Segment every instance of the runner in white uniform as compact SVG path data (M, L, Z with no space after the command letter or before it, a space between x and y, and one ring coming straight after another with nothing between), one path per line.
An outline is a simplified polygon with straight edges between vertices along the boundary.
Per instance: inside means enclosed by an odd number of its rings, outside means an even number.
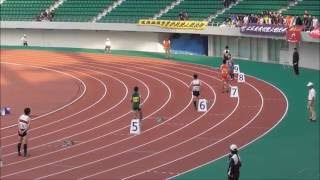
M21 156L20 150L21 148L21 146L23 143L24 153L25 158L27 155L27 131L29 130L30 126L30 117L31 109L29 108L25 108L24 110L24 114L19 117L18 124L18 141L19 141L17 145L18 153L19 156Z
M198 80L198 75L196 74L193 75L193 80L191 82L189 86L189 88L192 88L193 100L194 106L197 111L197 102L199 98L200 94L200 89L201 83L199 79Z

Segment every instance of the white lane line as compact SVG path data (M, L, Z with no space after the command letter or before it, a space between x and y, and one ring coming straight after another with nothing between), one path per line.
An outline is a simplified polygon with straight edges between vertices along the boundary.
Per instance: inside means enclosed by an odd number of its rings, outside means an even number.
M34 118L32 118L32 121L36 120L54 113L64 109L69 106L73 104L81 98L83 97L83 96L86 92L87 88L84 82L80 79L68 73L52 69L39 66L28 65L15 63L5 62L0 62L2 64L6 64L20 66L25 66L40 69L54 72L58 73L63 74L77 80L81 83L84 88L84 89L81 95L69 103L59 108L49 112L41 115ZM1 131L14 127L16 127L16 124L15 124L13 125L12 125L1 128ZM1 139L4 139L6 137L1 137Z
M262 96L260 92L258 91L260 90L258 90L253 86L250 84L249 85L251 86L259 93L261 98L262 98L262 101L263 102L263 97ZM254 117L253 121L256 117L257 116L258 116L259 113L260 115L260 113L262 109L263 105L264 104L262 103L262 107L260 109L257 115L255 117ZM91 176L86 176L89 177L93 177ZM223 141L221 140L217 142ZM152 156L154 155L149 155ZM121 167L124 165L120 166ZM240 129L242 129L241 127ZM142 159L144 159L143 157ZM285 112L285 114L286 114L286 113ZM131 163L130 162L130 164L131 164ZM149 171L150 171L150 170L149 169ZM105 171L104 170L104 172L105 172ZM99 172L99 174L100 174L100 173Z
M214 90L206 83L204 82L211 90L214 94L215 98L214 97L214 101L211 107L209 108L212 108L215 103L216 98L216 94ZM213 77L208 76L208 77L219 80L220 81L221 81L220 79ZM68 171L70 170L66 170L62 172L57 173L59 174L62 173L66 171ZM160 139L165 137L168 136L167 134L166 136L162 136ZM190 75L183 74L186 76L190 77ZM174 71L172 71L178 73L180 72ZM186 84L186 87L188 87L188 84ZM156 126L152 128L150 129L152 129L156 127L158 126ZM201 117L205 115L206 113L201 116ZM143 68L138 68L141 69L145 69ZM190 123L189 125L193 123L195 122ZM185 128L183 127L179 129ZM157 141L155 140L151 142ZM93 164L91 163L93 162L89 163L89 164ZM188 126L187 124L185 127ZM115 156L114 154L112 157ZM110 66L109 63L108 66ZM170 120L169 118L168 122ZM180 129L176 130L179 131L179 130ZM169 136L171 134L170 132ZM182 74L184 73L179 73ZM190 102L189 105L191 102L190 100ZM74 169L76 168L71 168ZM47 177L49 176L44 176ZM149 71L151 71L150 69ZM151 143L150 141L149 143ZM57 174L56 172L55 174Z
M129 114L130 112L130 111L126 113L105 123L90 129L85 130L67 137L64 137L55 141L45 143L38 146L36 146L30 149L31 150L36 149L41 147L46 146L53 143L61 141L61 140L70 138L93 130L103 126L111 123ZM125 100L128 94L128 88L126 84L123 81L119 80L124 86L126 90L126 93L122 100L117 104L110 109L107 110L101 113L87 119L85 120L87 121L95 118L104 114L117 106L124 100ZM150 91L149 86L144 83L144 82L137 78L133 77L130 76L125 73L117 72L119 71L109 70L110 71L121 74L125 76L130 77L138 81L142 84L144 85L147 90L147 95L145 99L142 103L143 104L148 100L150 93ZM8 164L5 166L13 165L22 162L26 161L46 155L52 154L52 153L60 151L61 150L56 150L58 151L53 151L42 155L30 158L20 161L13 163ZM6 157L10 155L16 155L16 152L12 152L14 153L11 153L3 155L3 157ZM84 142L73 146L73 147L85 143L90 142L91 141L84 141ZM103 75L108 75L99 71L95 71L95 72ZM81 65L83 66L81 67L95 67L93 66ZM79 69L83 69L85 68L81 68Z
M197 135L192 138L188 139L177 144L169 147L163 150L159 151L158 151L155 153L144 157L115 167L105 170L99 172L94 174L88 175L90 176L81 177L80 180L84 179L91 178L94 176L107 172L117 169L130 164L137 162L142 160L156 155L169 150L194 139L205 133L206 131L202 133ZM177 132L202 118L205 114L203 114L203 115L197 118L193 121L187 125L177 130L172 132L165 136L163 136L150 142L145 144L146 145L150 143L158 140L162 138ZM228 116L218 123L210 128L211 129L212 129L220 125L232 115L238 107L239 105L240 98L238 98L237 104L235 108L233 110ZM209 112L215 103L215 101L211 106L207 112ZM141 145L136 147L131 149L132 150L141 147ZM107 158L103 158L102 160L106 159ZM148 170L151 171L152 169ZM211 90L213 90L212 88Z
M283 91L271 83L268 82L259 78L250 75L246 75L253 78L264 82L268 84L276 89L282 94L286 101L286 109L283 115L279 121L272 127L267 131L253 140L239 148L240 149L244 148L252 143L256 141L264 136L276 127L284 118L288 111L289 104L286 96ZM215 71L210 71L210 69L215 69L210 66L193 63L186 62L184 63L177 63L180 65L186 67L191 67L196 69L205 70L208 72L213 72L217 74L220 73ZM170 179L181 175L206 165L222 158L228 155L229 154L225 154L225 155L201 165L191 169L183 172L175 176L168 178ZM167 61L169 65L170 65L170 61ZM272 100L270 99L264 99L267 100ZM175 68L177 68L175 65L174 69ZM205 67L203 68L199 68L201 67ZM200 67L196 67L199 66L201 66ZM178 68L178 69L182 69L180 68ZM279 100L278 97L277 100ZM147 62L149 61L144 61ZM271 99L274 100L276 99ZM206 75L205 73L204 75ZM188 65L189 64L191 65ZM197 66L194 66L195 65Z
M103 85L104 91L102 95L97 101L83 109L75 113L65 117L47 124L36 127L31 129L30 132L36 130L36 129L40 129L48 126L65 120L83 112L91 108L96 105L101 101L103 100L107 93L107 88L105 83L99 79L96 78L88 74L82 72L82 74L86 74L86 76L90 77L93 79L94 79ZM29 141L35 140L48 135L62 131L69 128L83 123L87 121L78 121L80 122L71 125L64 128L58 129L59 130L49 132L35 137L29 139ZM7 147L16 145L16 143L12 143L12 144L3 145L2 148L6 148ZM18 135L14 134L12 135L6 136L6 137L1 139L1 140Z
M259 136L241 147L238 149L242 149L246 147L251 144L260 139L270 132L271 131L283 120L287 113L288 112L289 104L288 100L284 92L280 89L271 83L268 82L259 78L250 75L246 75L251 77L264 82L268 84L276 89L282 94L286 101L286 109L284 113L278 122L275 124L268 130L264 133ZM230 153L228 153L224 155L220 157L219 157L201 165L195 167L191 169L181 172L178 174L174 176L168 178L168 179L172 179L183 174L185 174L194 170L202 167L223 158L229 154ZM211 67L209 66L201 65L205 67ZM196 67L199 69L201 68ZM192 64L194 63L189 63Z
M66 172L76 169L93 164L97 163L104 160L117 156L136 149L140 147L144 146L159 140L170 135L179 131L187 126L194 123L203 117L208 112L209 112L212 107L213 107L214 103L213 103L206 113L203 114L187 125L174 131L170 133L160 137L151 141L140 145L135 147L135 148L128 149L119 153L103 158L98 160L89 162L90 163L82 164L81 166L77 166L73 168L62 171L55 173L40 177L35 179L36 180L42 179L45 178ZM146 132L160 125L162 125L162 123L158 125L145 131ZM166 121L169 121L173 119L174 117L171 118ZM191 101L188 103L191 104L192 100L191 98ZM182 111L180 112L183 112L186 108Z
M121 140L120 142L119 141L108 145L106 146L101 147L97 149L92 150L92 151L96 151L96 150L104 148L110 146L114 144L116 144L126 140L129 139L133 138L134 136ZM192 100L192 95L190 99L190 100L187 106L182 110L170 119L166 120L169 121L179 115L191 104ZM188 86L189 85L180 80L174 77L169 76L166 74L161 73L164 75L177 80L184 84L187 88ZM151 130L161 125L162 124L160 124L156 126L147 130L148 131L144 131L143 133L147 133L146 132ZM150 116L154 115L152 114L148 115ZM85 154L90 153L88 152L86 153L82 153ZM158 73L160 72L152 71ZM161 110L163 107L165 106L161 107ZM82 155L80 154L81 155L76 155L78 156ZM126 128L129 126L125 127ZM63 159L66 160L68 159ZM59 160L62 161L64 160ZM150 76L149 74L148 76Z
M138 73L152 78L162 83L167 88L169 92L169 96L165 103L157 110L153 112L147 116L146 117L152 116L153 115L164 108L169 102L171 100L172 94L170 87L164 82L161 80L150 75L136 71L132 70L125 69L126 71L130 71ZM55 164L53 163L59 162L86 154L103 148L101 147L100 148L94 149L87 152L83 153L64 159L49 163L48 165ZM102 136L99 136L98 138L94 138L96 139L104 137L115 132L117 132L129 127L130 126L127 126L109 133ZM115 142L107 145L102 147L106 147L107 147L121 142L134 137L134 136L127 138L120 141ZM36 169L36 167L28 170L21 171L4 176L1 177L5 177L17 174L31 170ZM8 164L5 166L13 165L22 162L30 160L32 158L28 158L28 159L14 163ZM164 75L177 80L181 82L183 84L187 86L187 84L180 80L174 77L169 76L165 74ZM190 104L192 100L192 96L189 103L186 107L188 107ZM38 166L38 168L46 166L47 165L41 165L43 166ZM149 97L149 89L147 85L148 91L148 96L146 97ZM35 158L43 156L44 155L39 155L41 156L33 157ZM119 73L121 72L116 71L114 71ZM122 68L114 67L120 69ZM130 110L127 114L131 112ZM51 154L52 152L51 153L47 153L47 154ZM101 69L103 68L99 68L97 69ZM74 147L76 146L72 146L72 148ZM124 74L125 73L120 73L122 74ZM92 141L92 140L93 139L89 140ZM60 151L62 150L57 150Z
M146 170L130 176L121 179L124 180L129 179L147 172L150 171L152 171L159 168L167 165L173 163L182 159L184 159L193 155L209 148L227 139L240 131L253 122L256 118L261 112L264 106L264 99L262 95L259 90L249 83L246 83L256 90L259 94L261 99L261 106L259 110L253 118L243 126L236 130L231 133L218 141L217 141L198 150L186 155L173 160L155 167ZM185 141L186 142L187 142L213 129L215 127L212 127L190 139ZM240 97L238 97L238 106L239 102ZM172 148L172 147L168 149L166 150L168 150ZM152 154L150 157L153 156ZM140 158L143 159L145 158ZM181 144L180 142L179 144ZM164 152L163 150L162 152ZM136 161L138 161L137 159Z

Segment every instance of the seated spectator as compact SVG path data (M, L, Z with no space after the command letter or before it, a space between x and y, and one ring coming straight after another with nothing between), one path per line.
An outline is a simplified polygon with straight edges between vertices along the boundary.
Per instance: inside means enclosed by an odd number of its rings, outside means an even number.
M318 27L319 26L319 22L317 18L314 16L313 15L312 24L312 29L314 29Z
M183 12L183 16L184 20L189 20L189 16L186 10Z
M184 16L182 11L181 10L178 16L178 20L183 21L184 20Z
M302 19L298 16L296 16L295 21L295 25L298 26L302 26L303 24L303 23Z
M307 31L311 31L312 23L312 16L310 15L306 18L306 22L304 30Z
M224 0L224 6L225 8L229 7L230 3L230 0Z

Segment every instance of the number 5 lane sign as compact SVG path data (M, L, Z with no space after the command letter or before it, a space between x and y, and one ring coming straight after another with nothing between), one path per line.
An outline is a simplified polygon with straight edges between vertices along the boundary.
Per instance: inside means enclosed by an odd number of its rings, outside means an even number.
M141 130L140 127L141 127L140 124L140 120L138 119L133 119L130 124L130 134L139 135Z

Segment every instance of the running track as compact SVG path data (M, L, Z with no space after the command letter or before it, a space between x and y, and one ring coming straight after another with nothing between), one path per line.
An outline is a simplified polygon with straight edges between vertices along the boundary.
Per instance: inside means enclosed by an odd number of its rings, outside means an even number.
M279 123L286 113L288 104L286 98L282 92L270 84L248 76L245 83L232 82L239 87L239 98L230 98L228 94L221 94L221 84L217 70L199 65L181 63L165 60L96 54L51 52L30 50L1 50L1 106L8 105L15 110L12 115L1 119L1 158L4 162L1 172L1 179L56 179L60 178L79 179L163 179L172 177L227 155L229 145L234 143L241 147L245 146L264 135ZM34 116L29 134L29 144L30 154L28 158L18 157L16 153L16 119L20 113L20 109L26 106L31 106ZM129 124L132 117L130 110L130 96L134 85L139 85L143 101L144 122L142 135L134 136L129 134ZM201 95L210 101L207 113L195 112L191 101L192 96L188 88L193 73L198 73L203 83ZM71 140L75 143L72 147L61 147L63 140ZM158 122L156 117L162 117L164 121Z

